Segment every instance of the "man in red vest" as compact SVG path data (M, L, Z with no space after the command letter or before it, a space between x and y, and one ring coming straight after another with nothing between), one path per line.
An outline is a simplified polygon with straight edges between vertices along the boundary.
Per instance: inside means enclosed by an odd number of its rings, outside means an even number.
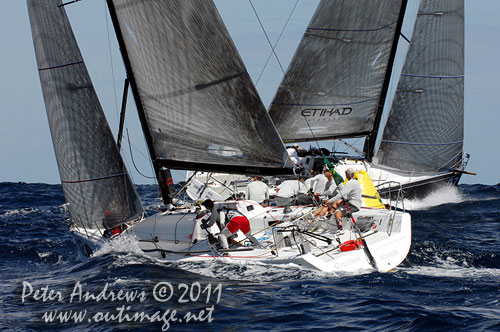
M250 224L248 219L243 215L237 211L232 210L228 212L227 217L229 221L226 226L219 235L219 243L223 250L229 248L227 240L231 235L235 233L239 230L250 240L253 246L261 246L257 239L256 239L251 235Z

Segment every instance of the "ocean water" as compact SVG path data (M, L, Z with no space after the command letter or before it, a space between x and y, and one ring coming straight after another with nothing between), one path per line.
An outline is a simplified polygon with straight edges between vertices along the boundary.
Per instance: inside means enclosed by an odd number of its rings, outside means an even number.
M244 331L348 331L500 331L500 185L461 185L457 188L446 188L423 200L407 202L405 206L411 210L413 223L412 246L406 261L391 273L331 274L309 271L296 266L266 266L259 264L244 265L216 262L200 264L188 263L176 264L157 261L141 254L134 238L124 238L101 249L90 259L81 257L73 241L62 205L64 200L60 185L13 183L0 183L0 331L7 331ZM145 205L152 209L159 203L155 186L138 186Z

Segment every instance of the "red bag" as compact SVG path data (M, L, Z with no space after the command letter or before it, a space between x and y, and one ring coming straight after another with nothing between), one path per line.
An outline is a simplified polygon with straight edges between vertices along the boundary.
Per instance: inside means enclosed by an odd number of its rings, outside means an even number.
M363 246L362 244L362 240L360 239L356 239L358 240L350 240L343 243L339 246L341 252L351 251L354 250L359 249Z

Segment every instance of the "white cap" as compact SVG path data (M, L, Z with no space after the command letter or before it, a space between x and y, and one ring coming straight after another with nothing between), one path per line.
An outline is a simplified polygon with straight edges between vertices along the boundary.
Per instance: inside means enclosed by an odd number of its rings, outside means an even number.
M349 168L345 171L346 175L348 175L352 178L354 175L355 174L355 170L353 168Z

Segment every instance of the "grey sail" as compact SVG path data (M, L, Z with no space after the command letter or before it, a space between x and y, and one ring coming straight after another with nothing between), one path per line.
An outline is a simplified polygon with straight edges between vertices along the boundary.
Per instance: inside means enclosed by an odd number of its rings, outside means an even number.
M209 0L188 1L184 0L153 1L107 0L113 20L125 62L140 115L144 115L143 130L151 145L150 150L154 164L171 168L230 172L235 173L254 173L269 174L289 172L286 151L276 130L261 101L213 2Z
M445 171L460 165L463 151L464 87L464 0L448 0L434 1L422 0L416 21L412 40L393 103L382 138L380 146L375 156L374 162L397 169L409 171L428 172Z
M140 216L144 209L126 170L92 84L64 9L60 0L28 0L27 2L39 74L50 128L64 194L69 206L69 212L72 219L79 227L109 229Z
M402 1L388 0L362 0L358 1L346 0L322 0L319 5L304 35L270 108L270 114L282 138L287 141L305 141L317 139L328 139L344 137L357 137L367 135L373 130L377 110L395 36L397 32L400 13L403 9Z

